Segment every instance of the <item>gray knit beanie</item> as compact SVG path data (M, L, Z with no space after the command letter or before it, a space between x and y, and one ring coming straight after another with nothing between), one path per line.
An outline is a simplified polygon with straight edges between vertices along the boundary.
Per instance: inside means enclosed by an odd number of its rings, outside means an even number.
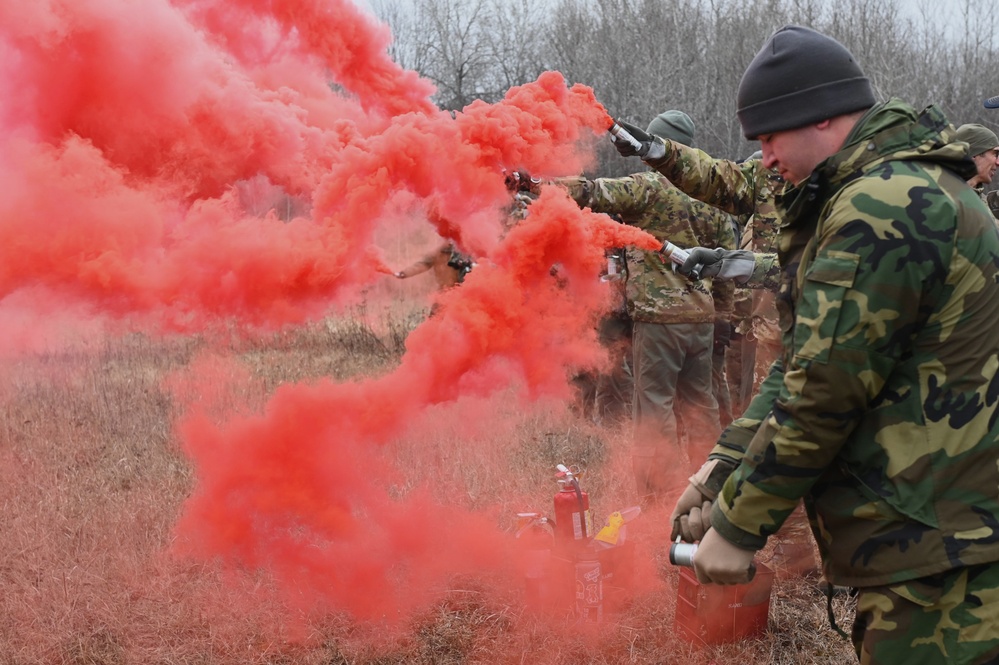
M694 125L688 115L681 111L671 110L660 114L652 120L647 129L647 133L663 138L672 140L687 146L693 146Z
M793 129L845 114L869 108L876 103L870 82L848 50L834 39L807 27L788 25L774 33L750 63L741 80L737 95L737 112L745 137L751 140L769 133Z
M999 139L993 131L979 124L963 124L958 128L954 140L969 143L969 154L974 157L985 152L999 147Z

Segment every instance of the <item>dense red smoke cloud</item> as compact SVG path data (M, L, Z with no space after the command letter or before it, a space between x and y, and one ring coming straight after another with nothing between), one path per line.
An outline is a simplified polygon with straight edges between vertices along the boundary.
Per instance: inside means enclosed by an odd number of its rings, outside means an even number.
M523 222L504 234L510 200L503 172L521 168L541 177L577 173L592 164L592 144L610 125L610 117L585 86L571 86L555 71L512 90L497 104L474 103L452 115L431 105L432 85L387 59L388 31L348 2L235 0L204 1L50 0L28 3L0 0L0 183L0 320L7 300L68 303L148 330L204 331L223 326L272 329L320 317L351 299L389 270L374 239L402 206L477 257L478 265L462 286L441 296L439 312L410 335L400 367L384 378L281 387L259 413L220 419L191 395L218 377L211 365L195 364L177 394L193 410L177 427L196 468L197 484L177 528L183 551L268 570L301 601L348 609L362 616L383 616L412 608L446 577L464 571L503 570L509 539L489 517L436 502L424 488L397 497L385 489L394 467L379 451L429 406L522 385L528 397L567 395L567 375L604 357L593 329L611 294L598 278L606 246L659 247L653 237L578 208L554 187L545 190ZM420 518L431 512L442 517L431 532ZM274 206L256 204L272 195Z
M581 210L553 187L541 193L525 222L513 228L492 259L474 268L463 284L440 297L440 311L411 333L400 367L380 379L281 387L268 403L264 414L231 419L221 428L206 416L189 418L181 428L186 447L198 464L198 485L177 528L185 548L204 556L222 556L251 568L264 567L277 575L284 588L368 618L395 617L428 601L447 579L464 574L511 574L511 536L498 531L494 520L453 505L434 502L421 492L394 499L387 490L397 472L376 451L401 433L428 406L454 401L461 396L488 396L515 383L525 385L528 396L567 395L567 368L591 365L602 353L595 335L596 319L611 295L598 276L604 260L602 248L630 244L655 248L658 244L642 231Z
M579 141L605 129L609 118L586 87L569 88L556 72L512 91L499 105L473 104L453 118L429 104L429 83L393 65L384 53L385 29L346 3L206 2L177 5L161 0L139 3L116 0L54 0L25 6L10 0L0 3L0 73L6 101L0 109L0 176L11 195L0 203L0 298L32 285L90 303L113 315L179 330L203 330L226 318L269 328L317 317L384 274L386 268L372 239L390 200L411 195L444 227L438 229L478 255L495 247L507 199L501 170L527 167L537 173L581 169L590 159ZM269 182L306 212L288 221L246 210L237 193L251 182ZM348 95L329 86L329 72L339 75Z
M270 75L281 86L288 85L287 75L301 69L302 57L313 58L329 71L331 79L346 90L356 95L367 112L378 112L393 116L409 112L429 113L435 109L429 99L434 87L414 72L401 70L386 54L392 38L386 26L376 25L349 0L287 0L277 3L266 0L234 0L212 3L185 0L179 3L209 29L213 40L238 57L244 65Z

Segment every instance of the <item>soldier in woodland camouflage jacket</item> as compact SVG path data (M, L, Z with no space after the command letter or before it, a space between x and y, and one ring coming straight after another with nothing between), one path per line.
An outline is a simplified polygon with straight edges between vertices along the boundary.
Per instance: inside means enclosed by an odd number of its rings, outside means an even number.
M739 92L739 114L746 137L761 139L765 163L776 164L793 186L777 199L781 218L778 253L784 276L780 299L784 354L750 408L768 412L757 432L729 429L678 502L677 513L686 514L721 489L694 563L700 580L724 583L740 582L753 555L804 497L829 582L860 588L852 637L861 663L999 663L999 539L999 241L988 208L966 184L975 167L947 119L933 106L920 113L898 100L876 105L869 83L845 47L824 35L796 25L776 32L746 70ZM737 265L744 256L694 249L707 275ZM740 266L735 277L745 279L750 272Z
M700 458L706 450L703 444L720 431L717 403L712 391L711 360L716 320L727 323L731 315L734 289L730 282L692 282L674 272L658 253L630 249L627 255L626 305L633 322L634 425L635 429L634 469L639 493L648 503L668 489L680 454L675 406L690 406L679 411L689 438L702 444L693 458ZM646 230L660 240L668 240L680 246L693 246L705 243L735 249L735 235L729 214L690 198L657 173L644 172L621 178L565 178L557 180L578 204L598 212L618 215L624 222ZM670 119L684 125L690 122L684 113L667 111L649 125L666 134L672 129L660 123Z
M849 585L885 584L944 569L963 557L972 562L999 559L999 529L983 539L982 527L999 526L999 494L978 498L951 486L955 472L967 480L980 478L982 489L999 490L998 378L996 374L999 346L999 242L986 209L972 190L954 183L967 165L963 148L947 145L947 120L932 107L921 116L898 101L875 107L856 129L846 149L824 161L808 184L789 190L780 205L787 206L778 255L787 275L780 303L785 342L782 368L768 377L758 401L773 405L761 431L722 441L712 455L740 461L745 443L750 456L728 483L712 516L713 526L741 544L759 547L794 502L787 497L810 490L809 503L823 514L820 546L829 556L827 574L833 582ZM746 507L768 517L748 530L736 509L747 492ZM933 466L932 451L948 454L950 466L939 479L925 476ZM763 483L759 467L774 465L779 474ZM995 522L967 508L977 504L997 517ZM918 214L902 223L906 206L916 206ZM827 193L825 199L808 201L814 189ZM895 142L901 133L913 134L908 145Z

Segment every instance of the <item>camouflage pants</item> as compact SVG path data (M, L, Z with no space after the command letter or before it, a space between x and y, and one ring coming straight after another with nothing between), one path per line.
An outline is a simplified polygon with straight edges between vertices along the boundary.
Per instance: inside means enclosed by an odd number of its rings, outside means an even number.
M720 353L716 351L712 354L712 381L713 391L718 405L720 426L725 429L732 421L734 416L730 385L727 373L726 357L729 352L723 349Z
M896 585L861 589L857 601L857 611L852 637L861 664L950 665L982 665L999 663L999 562L966 567Z
M733 418L741 416L753 396L755 387L754 383L756 351L757 343L755 339L750 339L742 334L733 335L731 344L725 353L725 371L730 387L731 401L731 412Z
M599 336L602 344L606 347L612 364L607 372L597 375L594 388L592 419L595 424L611 424L631 417L633 394L633 381L631 367L631 350L632 322L626 315L610 315L603 320L599 328Z

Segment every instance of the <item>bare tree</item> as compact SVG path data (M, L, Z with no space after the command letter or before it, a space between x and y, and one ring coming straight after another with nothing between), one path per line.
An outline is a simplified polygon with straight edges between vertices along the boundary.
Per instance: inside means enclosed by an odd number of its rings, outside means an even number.
M389 54L392 60L404 68L414 70L418 69L416 58L412 51L414 46L413 29L411 18L411 13L404 4L387 0L375 0L372 5L372 11L390 28L393 38L389 48Z
M492 95L499 99L508 88L535 80L544 71L551 68L546 55L547 32L551 24L545 3L534 0L491 0L492 29L485 37L485 45L493 62L491 84L496 87Z
M545 58L545 33L551 25L544 6L530 0L416 0L408 7L386 0L375 3L375 12L389 24L396 36L392 54L402 66L415 70L436 84L438 91L435 101L441 108L460 110L477 98L491 103L501 98L509 88L534 80L549 66Z
M980 100L999 93L996 15L969 0L946 4L960 24L941 28L941 4L925 0L921 22L903 13L900 0L505 0L413 0L413 10L386 20L397 32L393 51L401 64L431 79L439 86L438 104L459 110L476 98L495 102L509 87L534 80L543 69L560 70L569 82L589 85L611 114L643 126L664 109L687 111L697 126L696 144L715 156L743 158L758 146L743 139L736 115L736 92L744 69L773 30L790 22L813 27L836 37L856 54L881 98L900 97L918 108L936 103L958 124L977 121L992 127L999 125L999 113L983 110ZM616 158L611 149L601 161L600 172L613 175L634 166Z

